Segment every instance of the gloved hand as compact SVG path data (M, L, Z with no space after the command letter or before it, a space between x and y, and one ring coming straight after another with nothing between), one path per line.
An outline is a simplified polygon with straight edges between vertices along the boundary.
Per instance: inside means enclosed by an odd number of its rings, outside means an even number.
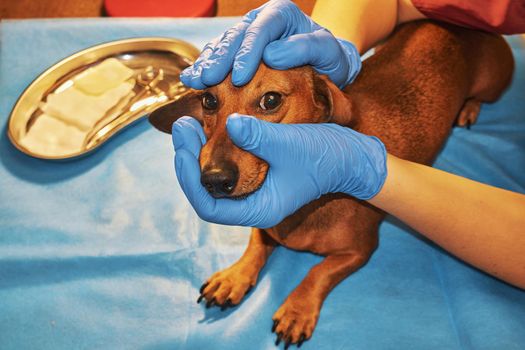
M176 174L183 191L199 216L206 221L223 224L266 228L274 226L306 204L326 193L341 192L366 200L376 195L381 189L386 177L386 149L379 139L361 134L351 129L334 124L276 124L263 121L251 117L233 114L228 118L226 127L233 142L238 146L267 161L269 165L267 176L261 188L243 200L221 199L214 199L200 183L200 168L198 159L201 148L206 140L202 127L196 120L190 117L183 117L173 124L173 141L176 152L175 159Z
M286 0L273 0L248 13L241 22L205 46L200 56L193 65L181 72L181 82L194 89L201 89L218 84L232 71L232 81L234 85L240 86L249 82L255 73L262 57L267 66L277 69L285 69L310 64L320 73L327 75L340 89L352 82L361 69L360 55L354 45L347 41L335 38L328 30L320 26L298 8L293 2Z

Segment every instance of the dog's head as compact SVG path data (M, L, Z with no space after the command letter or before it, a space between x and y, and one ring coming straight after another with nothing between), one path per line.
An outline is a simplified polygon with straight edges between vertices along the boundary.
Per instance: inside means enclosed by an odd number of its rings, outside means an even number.
M200 153L201 182L213 197L242 198L257 190L262 184L268 170L268 164L261 159L239 148L230 140L226 128L227 117L233 113L251 115L263 120L278 123L317 123L328 122L341 123L342 119L346 122L350 113L350 101L327 77L318 75L311 67L303 67L282 71L270 69L262 63L253 78L246 86L234 87L229 76L219 84L201 91L192 90L176 101L162 107L150 114L149 119L152 124L161 131L171 133L172 123L182 116L192 116L202 124L207 140Z

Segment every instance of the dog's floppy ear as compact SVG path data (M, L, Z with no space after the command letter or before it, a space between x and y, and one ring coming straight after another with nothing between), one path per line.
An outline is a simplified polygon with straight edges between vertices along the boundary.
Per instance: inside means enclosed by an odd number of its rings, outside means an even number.
M201 94L196 90L189 90L188 92L176 100L158 108L149 114L149 122L156 128L161 131L171 134L172 130L172 124L179 118L183 116L190 116L196 118L202 125L202 113Z
M352 121L352 104L350 98L333 83L327 76L314 73L314 97L315 103L323 108L326 118L325 122L330 122L351 127Z

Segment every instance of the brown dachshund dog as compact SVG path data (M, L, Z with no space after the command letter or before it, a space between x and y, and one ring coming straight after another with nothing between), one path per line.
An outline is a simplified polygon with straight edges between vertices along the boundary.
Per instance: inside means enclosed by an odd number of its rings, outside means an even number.
M336 123L381 138L389 153L401 158L425 164L431 164L449 134L453 125L468 126L476 120L481 103L495 101L510 82L513 69L513 58L507 43L499 36L429 21L420 21L402 25L375 54L363 62L362 70L355 82L341 91L325 77L318 75L310 66L283 71L273 70L261 64L252 81L243 87L233 87L229 76L220 84L201 91L192 91L177 101L159 109L150 115L150 122L159 129L169 133L173 122L183 115L195 116L202 124L208 141L200 152L201 182L214 197L242 198L257 190L262 184L268 169L267 163L234 145L228 136L225 126L227 117L234 112L251 115L268 121L282 123ZM385 214L372 206L343 194L337 193L325 195L305 206L273 228L265 229L253 228L247 250L239 260L230 267L211 276L201 288L199 300L206 299L207 307L214 305L225 307L237 305L256 283L259 273L276 245L326 256L324 260L310 270L306 277L289 296L273 316L277 341L300 345L312 336L324 299L338 283L366 263L378 244L378 226Z

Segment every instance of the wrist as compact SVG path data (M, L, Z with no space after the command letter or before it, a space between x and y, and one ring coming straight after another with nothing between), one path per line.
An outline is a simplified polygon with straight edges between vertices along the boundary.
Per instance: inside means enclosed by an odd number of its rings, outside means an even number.
M341 168L343 176L340 177L341 181L336 192L341 192L362 200L369 200L378 194L381 190L385 182L387 175L387 154L385 146L377 137L369 136L358 133L350 129L346 129L352 134L348 145L346 145L347 151L342 157Z

